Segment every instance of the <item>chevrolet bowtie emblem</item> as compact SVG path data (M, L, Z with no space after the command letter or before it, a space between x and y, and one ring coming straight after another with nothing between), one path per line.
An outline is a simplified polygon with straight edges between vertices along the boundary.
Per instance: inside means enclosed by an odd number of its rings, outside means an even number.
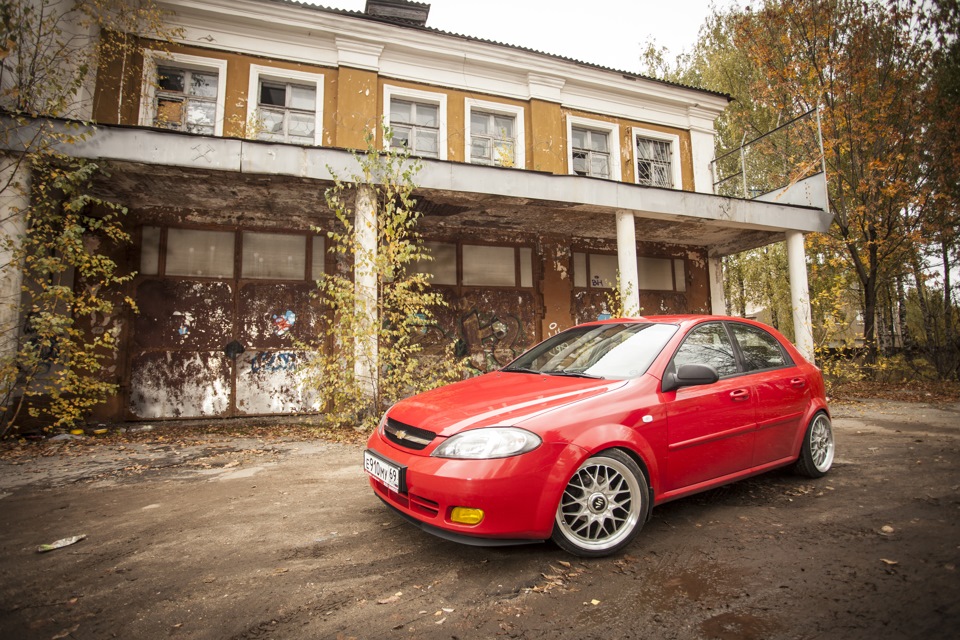
M407 435L406 431L402 430L398 430L394 433L396 437L401 440L405 439Z

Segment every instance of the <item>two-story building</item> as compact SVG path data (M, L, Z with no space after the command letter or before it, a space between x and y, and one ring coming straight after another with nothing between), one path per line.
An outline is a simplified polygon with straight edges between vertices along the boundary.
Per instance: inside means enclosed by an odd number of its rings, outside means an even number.
M599 318L619 272L623 290L642 313L723 313L721 257L787 238L799 345L812 353L802 234L827 229L830 215L815 207L723 197L713 194L714 121L730 101L727 96L514 46L431 29L426 23L430 6L402 0L368 0L366 12L336 10L285 0L161 0L179 34L173 45L142 39L142 54L130 64L100 68L88 115L99 125L89 139L70 152L98 159L110 169L99 191L127 205L135 244L121 259L139 273L130 290L141 312L123 318L122 351L114 373L123 393L105 411L112 420L277 414L317 408L318 394L298 383L290 336L307 336L318 320L310 295L319 274L334 268L323 233L335 221L323 198L334 173L350 176L355 166L350 150L366 147L365 137L384 121L393 131L393 144L406 144L424 163L416 179L421 232L435 260L428 268L451 302L437 329L461 340L478 370L496 368L536 341L579 322Z

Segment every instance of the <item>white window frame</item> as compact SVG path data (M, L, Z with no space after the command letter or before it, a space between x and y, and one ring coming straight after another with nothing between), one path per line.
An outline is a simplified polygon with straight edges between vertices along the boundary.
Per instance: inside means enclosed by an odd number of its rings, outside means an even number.
M673 187L658 187L661 188L671 188L677 190L682 190L682 177L680 155L680 136L675 134L671 134L639 127L633 127L631 135L631 144L632 148L631 153L633 165L634 179L635 184L639 184L639 175L637 169L638 160L639 160L636 148L636 141L638 137L661 141L669 142L671 146L671 172Z
M611 166L608 180L620 181L622 177L620 143L620 124L577 116L567 115L566 122L568 173L576 175L573 166L573 156L572 131L573 127L582 128L608 134L609 152Z
M390 123L391 101L395 98L410 102L431 104L438 106L438 159L446 160L448 155L447 150L447 95L443 93L431 92L390 85L383 85L383 120L389 127ZM388 142L383 140L384 150L389 148Z
M250 75L247 99L247 122L256 122L259 105L259 92L261 80L285 83L290 82L297 84L314 86L316 91L315 133L314 140L315 146L321 146L323 138L323 115L324 75L320 74L252 64L250 68Z
M515 117L515 130L514 157L513 166L522 169L526 168L525 157L525 144L524 111L523 107L469 98L465 98L465 161L471 164L472 154L472 135L471 126L472 112L476 110L481 112Z
M156 101L158 67L167 65L205 72L216 72L218 80L215 113L214 136L223 136L223 128L226 87L227 60L177 53L152 50L145 50L142 81L141 102L139 125L154 127L156 115L155 105Z

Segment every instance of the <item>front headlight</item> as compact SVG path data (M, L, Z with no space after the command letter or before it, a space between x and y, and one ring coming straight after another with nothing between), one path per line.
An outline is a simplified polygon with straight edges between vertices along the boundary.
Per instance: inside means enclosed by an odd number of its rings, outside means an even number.
M526 430L512 427L495 427L470 430L453 436L444 441L431 455L435 457L465 459L485 459L504 458L528 452L538 447L542 441L537 435Z

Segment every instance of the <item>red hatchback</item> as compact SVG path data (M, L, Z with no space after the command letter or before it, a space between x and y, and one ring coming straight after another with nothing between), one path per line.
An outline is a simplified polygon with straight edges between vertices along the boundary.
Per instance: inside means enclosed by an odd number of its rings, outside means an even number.
M641 529L654 505L790 464L807 477L821 477L832 467L834 444L821 374L776 330L749 320L711 316L662 316L604 321L580 325L540 343L501 370L405 399L390 408L369 440L363 461L375 494L411 522L443 538L476 545L514 544L551 538L562 548L580 556L603 556L624 548Z

